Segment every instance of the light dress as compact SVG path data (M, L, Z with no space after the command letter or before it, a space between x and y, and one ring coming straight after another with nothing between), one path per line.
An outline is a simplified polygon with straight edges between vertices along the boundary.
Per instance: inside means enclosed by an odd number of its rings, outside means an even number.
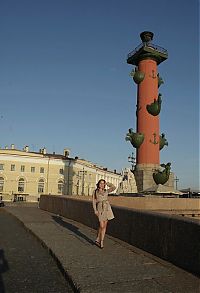
M94 190L92 197L93 207L95 213L98 212L98 215L99 221L103 221L110 220L114 218L114 213L113 215L112 209L108 200L108 194L116 189L116 188L113 184L109 183L106 184L109 186L109 189L102 192L101 193L98 189Z

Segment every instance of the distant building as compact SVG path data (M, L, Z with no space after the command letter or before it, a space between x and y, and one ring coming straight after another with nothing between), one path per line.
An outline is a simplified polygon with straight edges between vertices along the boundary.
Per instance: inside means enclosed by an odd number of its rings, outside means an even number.
M135 177L133 173L129 168L125 168L122 172L123 177L122 182L120 182L118 189L116 191L117 194L122 194L126 195L130 194L134 194L138 192L136 182Z
M65 148L63 155L55 153L51 154L44 148L37 152L33 152L29 151L29 147L25 146L23 150L17 150L13 144L10 148L0 149L0 196L3 200L7 200L11 201L16 200L37 201L41 194L64 195L80 195L87 196L92 194L98 180L103 179L114 184L118 188L123 176L115 171L110 171L105 168L96 165L91 162L81 159L77 157L73 158L69 158L69 151Z

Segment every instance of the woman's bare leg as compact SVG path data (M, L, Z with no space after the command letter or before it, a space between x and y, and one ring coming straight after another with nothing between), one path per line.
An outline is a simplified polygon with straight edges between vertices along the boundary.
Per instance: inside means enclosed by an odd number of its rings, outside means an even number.
M101 244L100 242L102 249L103 247L103 243L105 236L107 225L108 221L106 220L107 221L103 221L103 223L101 231L101 236L100 240L101 238Z
M101 235L101 230L100 225L97 231L97 235L96 242L100 243Z
M104 226L104 221L99 221L99 228L98 228L96 241L100 243L102 237L102 233Z
M102 238L102 233L104 226L104 221L100 221L99 223L99 227L96 241L100 243Z

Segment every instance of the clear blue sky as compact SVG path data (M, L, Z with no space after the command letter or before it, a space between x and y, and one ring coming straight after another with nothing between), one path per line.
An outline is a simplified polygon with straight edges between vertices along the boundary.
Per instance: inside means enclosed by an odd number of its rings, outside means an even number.
M154 32L154 43L167 49L169 54L168 60L159 65L159 71L165 82L160 88L163 100L160 118L161 133L165 133L169 143L161 152L161 163L172 162L172 170L179 179L178 188L190 187L198 188L199 180L199 57L199 4L197 0L154 0L150 1L110 0L0 0L0 13L0 118L1 148L13 143L20 149L29 144L31 150L36 151L45 146L49 152L62 153L65 147L71 148L71 157L77 156L118 171L129 165L127 158L134 150L130 143L125 141L125 136L129 128L136 129L136 86L129 76L132 67L126 63L126 55L141 43L139 33L147 29Z

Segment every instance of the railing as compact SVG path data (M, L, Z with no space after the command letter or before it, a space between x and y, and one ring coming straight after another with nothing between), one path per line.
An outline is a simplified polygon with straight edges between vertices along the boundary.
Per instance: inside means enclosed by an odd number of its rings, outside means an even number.
M168 55L168 54L167 50L157 45L155 45L151 43L142 43L138 46L132 51L127 55L127 59L128 59L134 55L136 53L142 48L144 47L148 47L157 51L157 52L161 52L160 53Z

